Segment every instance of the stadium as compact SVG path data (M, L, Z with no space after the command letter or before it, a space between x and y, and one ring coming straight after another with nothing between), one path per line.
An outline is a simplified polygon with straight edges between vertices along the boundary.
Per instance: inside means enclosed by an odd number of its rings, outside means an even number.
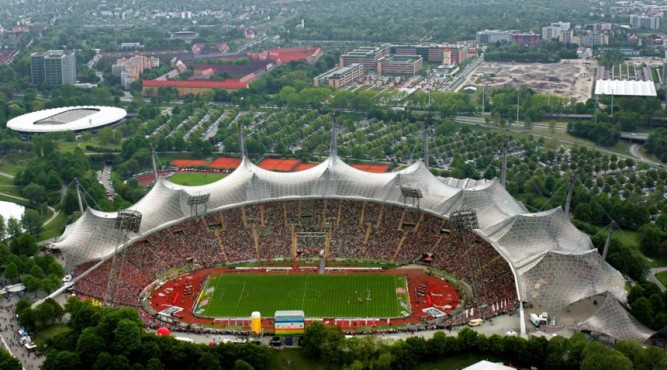
M16 117L8 121L7 128L17 131L23 134L28 134L71 131L76 132L99 129L103 127L117 123L127 116L127 112L123 109L114 107L96 106L74 106L70 107L65 107L49 109L33 112Z
M136 307L150 326L160 319L176 325L189 324L231 325L247 317L265 301L281 300L292 307L264 307L264 315L273 316L273 309L303 309L306 319L353 326L366 326L426 323L440 327L460 326L476 318L486 318L508 313L518 313L520 334L526 335L527 306L548 314L548 325L602 334L615 339L635 338L644 341L654 334L631 317L626 309L625 278L602 259L589 237L570 224L561 207L531 214L496 181L434 177L421 160L402 170L388 173L371 173L352 168L334 153L318 166L299 172L286 173L264 170L243 157L238 168L218 182L194 187L177 185L160 178L144 198L122 212L103 212L88 208L51 246L62 255L66 270L75 271L73 282L76 293L102 300L106 304ZM383 262L397 266L420 264L448 273L452 280L410 270L380 268ZM588 307L574 320L568 321L565 314L579 305ZM309 254L320 264L299 266L299 258ZM343 281L318 280L339 274L351 278ZM281 284L262 293L259 289L273 281ZM315 305L332 306L333 311L321 310ZM217 296L221 305L210 308ZM261 324L270 330L271 319Z

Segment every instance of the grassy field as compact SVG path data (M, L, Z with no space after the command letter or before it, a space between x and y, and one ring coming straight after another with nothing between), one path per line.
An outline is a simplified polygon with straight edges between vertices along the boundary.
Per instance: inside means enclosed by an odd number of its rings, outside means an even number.
M667 271L664 271L656 274L656 277L660 282L663 286L667 286Z
M170 181L177 184L191 186L195 186L208 184L219 180L225 176L225 174L189 173L177 173L169 178Z
M67 216L62 212L57 216L48 224L44 225L42 233L41 232L37 238L38 242L39 241L50 239L58 236L62 234L63 230L66 225L67 220ZM52 214L50 214L45 218L50 218Z
M236 275L224 274L212 276L207 282L204 293L197 304L196 314L207 317L247 317L252 311L260 311L264 317L271 317L276 310L304 310L307 317L362 317L377 318L402 316L401 311L408 311L401 305L402 301L409 305L407 295L397 293L398 287L407 290L405 277L393 275L375 274L347 275L308 275L242 274Z

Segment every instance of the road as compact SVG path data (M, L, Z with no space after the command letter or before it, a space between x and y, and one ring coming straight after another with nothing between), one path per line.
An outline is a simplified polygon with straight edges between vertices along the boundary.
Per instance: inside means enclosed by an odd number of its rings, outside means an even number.
M110 177L112 166L105 164L102 170L96 172L96 176L98 181L103 185L108 195L110 194L112 198L115 194L114 188L113 188Z
M643 162L648 163L654 166L658 167L662 167L662 164L653 161L643 156L640 151L640 145L635 143L630 146L630 153L634 156L641 159Z
M528 131L520 124L511 123L503 130L518 133L528 134L537 137L542 137L546 139L555 140L562 143L570 145L584 145L606 154L615 155L618 157L629 158L647 164L652 167L663 167L660 163L655 162L642 156L639 152L639 144L633 144L630 148L630 155L619 153L596 146L592 145L587 145L567 139L559 139L551 136L534 133ZM483 117L457 116L452 121L463 124L479 126L496 130L500 130L497 125L486 124ZM532 126L543 128L549 128L548 124L541 123L537 123ZM555 130L563 131L567 130L563 127L555 126Z

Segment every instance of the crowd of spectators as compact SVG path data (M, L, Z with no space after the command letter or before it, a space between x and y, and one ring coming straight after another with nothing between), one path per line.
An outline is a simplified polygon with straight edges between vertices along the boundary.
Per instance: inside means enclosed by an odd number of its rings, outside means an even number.
M201 217L194 217L169 228L156 232L126 248L119 256L124 254L123 263L115 262L114 269L120 271L118 276L124 280L118 286L115 301L122 305L139 306L139 293L151 282L163 276L167 271L187 266L193 268L214 266L223 263L236 263L246 261L283 259L290 260L296 257L294 245L310 250L317 244L322 248L329 247L329 258L364 258L405 262L422 262L425 254L433 254L432 265L453 274L473 288L474 298L465 303L467 307L501 307L500 302L512 302L516 297L514 278L508 264L489 243L467 231L450 231L448 221L416 209L363 201L319 199L299 201L271 202L213 212ZM110 259L75 283L75 289L83 294L103 299L114 260ZM299 221L304 217L308 217L309 231L320 230L325 237L312 239L313 245L302 245L310 238L300 238L295 234L306 229ZM76 274L81 274L96 262L80 265ZM502 303L509 311L511 305Z

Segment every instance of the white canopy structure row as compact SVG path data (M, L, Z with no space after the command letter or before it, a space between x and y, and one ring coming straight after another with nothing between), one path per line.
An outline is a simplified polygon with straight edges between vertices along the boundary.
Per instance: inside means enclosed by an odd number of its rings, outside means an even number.
M554 314L568 305L587 297L609 292L620 302L626 302L625 281L619 272L605 262L593 246L589 237L574 227L559 208L531 214L496 181L457 180L436 178L420 161L398 172L376 174L360 171L348 165L333 155L317 166L301 172L287 173L272 172L258 167L245 158L237 169L228 176L214 183L200 186L180 186L161 178L144 198L128 209L142 213L143 219L139 232L130 234L126 245L124 236L116 227L117 212L108 213L87 209L79 220L68 226L63 234L52 246L62 251L67 269L72 269L82 263L109 258L118 250L140 239L190 218L192 213L188 200L201 195L211 194L206 206L209 213L251 204L290 199L357 199L396 205L405 205L402 188L418 189L422 196L419 206L422 210L446 219L454 212L462 210L475 210L478 218L478 228L473 231L492 245L508 263L514 274L519 300L542 305ZM636 329L617 333L635 333Z

